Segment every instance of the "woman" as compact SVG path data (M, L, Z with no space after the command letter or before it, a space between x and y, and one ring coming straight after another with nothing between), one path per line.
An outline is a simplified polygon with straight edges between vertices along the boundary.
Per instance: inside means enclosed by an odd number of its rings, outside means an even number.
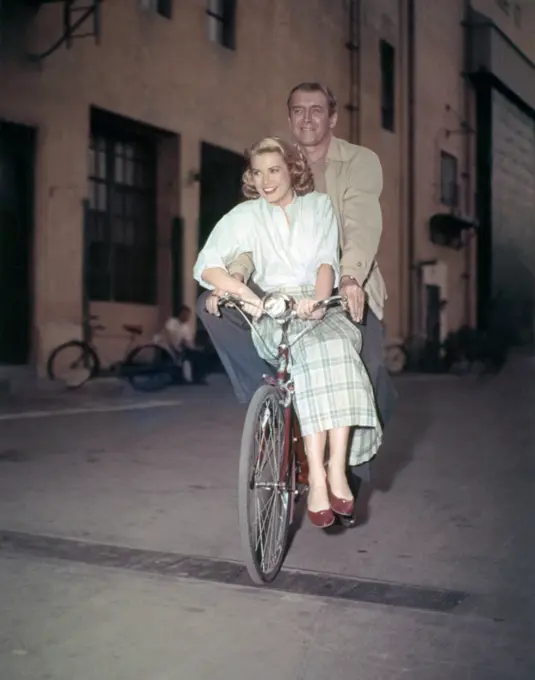
M361 333L347 318L341 308L325 311L313 311L315 302L330 296L339 279L338 244L338 228L331 200L327 195L315 192L312 173L303 151L273 136L258 142L247 153L248 166L243 176L242 190L248 200L238 205L218 222L198 257L194 270L195 279L206 287L238 295L247 302L246 310L256 319L253 340L258 351L265 360L274 363L280 332L279 326L267 317L258 318L261 312L261 299L244 284L229 275L225 266L242 253L250 251L255 266L254 283L264 291L282 291L296 298L298 319L290 326L290 340L306 326L309 331L291 347L291 369L295 392L295 405L309 465L308 515L313 524L324 528L334 522L334 514L352 515L354 502L346 477L347 453L350 446L350 464L354 465L370 460L379 448L382 433L375 406L372 387L359 355L361 344ZM323 465L327 439L330 453L327 474ZM323 317L322 323L310 323Z

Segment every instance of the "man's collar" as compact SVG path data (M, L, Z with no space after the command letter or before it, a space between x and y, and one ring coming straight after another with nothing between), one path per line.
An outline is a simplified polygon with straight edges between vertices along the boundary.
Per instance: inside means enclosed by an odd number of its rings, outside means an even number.
M330 142L326 157L327 160L331 160L338 161L342 160L341 144L339 139L333 135Z

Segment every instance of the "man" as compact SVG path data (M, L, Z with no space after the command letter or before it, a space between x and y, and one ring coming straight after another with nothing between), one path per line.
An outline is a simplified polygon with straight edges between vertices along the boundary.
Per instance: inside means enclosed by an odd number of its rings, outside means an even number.
M291 90L287 101L290 130L307 155L314 175L316 190L328 194L333 202L340 230L341 258L341 276L339 290L347 299L350 316L362 331L363 345L361 356L374 387L380 418L384 426L392 414L397 398L396 392L384 363L383 352L384 334L382 320L387 291L376 260L382 229L382 219L379 201L383 183L381 164L377 155L369 149L351 144L335 137L333 133L338 117L336 100L330 89L320 83L300 83ZM223 310L221 317L217 307L217 296L212 293L205 293L198 300L198 313L210 336L233 385L237 397L243 404L249 400L260 382L262 374L273 371L255 352L246 323L238 317L236 310ZM254 282L254 266L248 254L242 254L228 266L229 273L241 280ZM357 479L353 489L356 493L361 480L370 481L369 463L351 470Z

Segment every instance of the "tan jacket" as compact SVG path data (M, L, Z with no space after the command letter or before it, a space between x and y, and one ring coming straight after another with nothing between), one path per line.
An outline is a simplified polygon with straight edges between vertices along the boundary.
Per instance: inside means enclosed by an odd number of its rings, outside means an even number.
M382 231L382 217L379 199L383 185L382 169L378 156L370 150L333 137L327 154L325 176L327 192L333 203L340 229L341 259L341 276L352 276L367 292L369 306L379 319L383 318L384 304L387 296L385 284L376 261L376 257ZM229 274L240 273L247 282L255 269L250 256L245 252L229 265Z

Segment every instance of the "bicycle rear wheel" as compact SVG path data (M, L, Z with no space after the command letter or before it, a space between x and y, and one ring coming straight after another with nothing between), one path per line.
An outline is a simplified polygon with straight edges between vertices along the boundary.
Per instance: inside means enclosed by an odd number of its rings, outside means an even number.
M290 424L289 410L280 404L280 392L273 386L263 385L255 393L249 405L244 425L240 453L238 503L240 532L246 567L250 577L255 584L261 585L274 580L281 569L286 553L295 492L295 461L291 451Z
M153 392L161 390L173 383L175 370L178 370L172 356L168 350L158 344L149 343L134 348L127 356L121 368L121 373L135 390L146 392Z
M97 374L99 370L99 361L97 355L90 345L82 341L73 340L62 344L55 348L50 355L47 362L47 373L50 380L55 381L63 381L66 387L70 389L75 389L80 387L86 382Z

